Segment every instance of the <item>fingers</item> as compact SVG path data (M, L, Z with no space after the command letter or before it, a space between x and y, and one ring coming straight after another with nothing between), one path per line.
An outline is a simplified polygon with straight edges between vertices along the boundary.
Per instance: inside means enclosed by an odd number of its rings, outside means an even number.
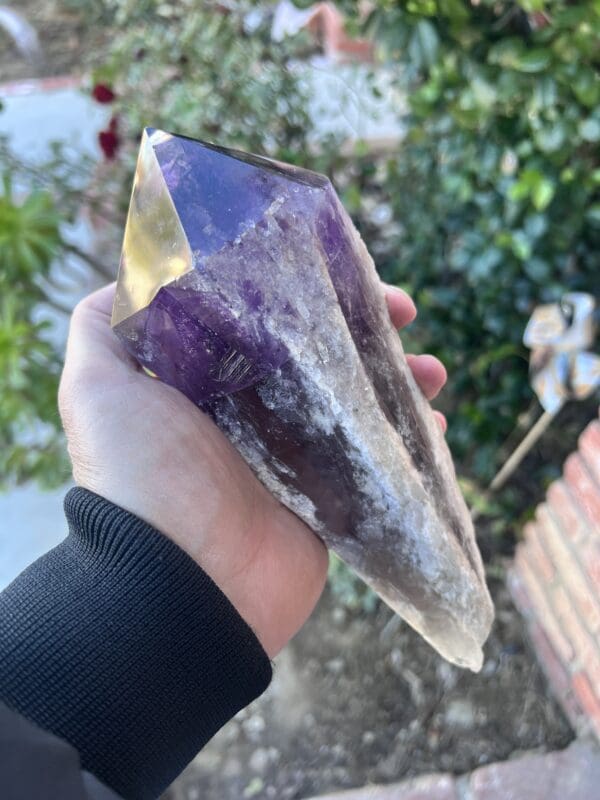
M446 382L447 378L447 373L445 367L438 359L430 355L426 354L421 356L411 355L406 355L407 361L412 371L416 381L426 397L430 400L436 397ZM443 413L434 410L434 414L444 434L447 429L447 421Z
M63 377L75 377L79 380L85 375L99 382L105 377L114 374L115 370L131 370L134 364L125 351L110 327L111 312L115 289L114 283L86 296L75 308L71 317Z
M412 299L404 290L387 284L383 284L386 300L392 323L396 329L404 327L414 320L417 314L417 309Z
M445 416L441 411L434 410L433 412L440 426L443 433L446 433L447 429L447 421Z
M417 383L427 398L431 400L437 396L447 380L447 373L443 364L436 357L429 355L423 355L419 356L407 355L407 360ZM383 285L387 304L392 324L398 329L406 326L414 320L417 314L417 309L411 297L402 289L384 283ZM447 422L445 416L440 411L433 411L443 432L447 431Z
M407 361L412 371L416 381L427 398L431 400L437 396L447 380L447 373L445 367L438 359L431 355L406 355Z

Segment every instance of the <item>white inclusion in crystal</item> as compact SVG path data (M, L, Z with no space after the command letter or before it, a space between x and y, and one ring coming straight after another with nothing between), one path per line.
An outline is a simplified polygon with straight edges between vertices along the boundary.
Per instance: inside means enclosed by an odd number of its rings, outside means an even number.
M327 345L322 342L318 341L316 345L321 361L326 365L329 361L329 351Z
M155 353L155 349L152 344L152 343L149 339L145 339L142 343L142 357L146 360L150 361L154 357Z
M277 383L277 386L268 381L259 383L256 387L256 391L265 407L270 410L274 410L278 405L286 405L285 396L285 390L280 378ZM290 406L293 402L293 397L290 390L290 396L289 400ZM274 377L279 377L279 370L277 370Z
M379 523L364 523L361 535L374 541L381 540L384 528L393 528L402 517L408 523L403 526L406 537L412 540L411 553L413 563L429 578L434 579L439 575L438 560L432 557L431 542L421 535L427 498L421 486L415 485L415 496L409 499L397 487L402 481L401 475L390 475L389 465L396 462L399 470L412 471L412 465L407 454L397 448L397 434L379 407L372 385L365 379L364 368L357 354L333 289L329 292L319 289L304 301L307 290L306 284L302 292L290 293L295 310L307 321L319 320L313 339L307 339L306 330L290 331L283 339L292 360L303 374L302 387L308 398L305 423L307 435L313 439L334 434L337 428L349 442L370 442L370 445L346 454L354 467L354 479L358 487L374 504L372 519L378 519ZM322 251L313 245L311 237L299 229L297 239L304 243L302 255L303 267L320 274L327 271ZM303 271L298 268L298 251L280 262L282 270L289 272L290 284ZM285 395L289 393L290 408L295 408L297 404L293 387L269 399L270 409L286 406ZM360 385L367 397L358 409L349 403L352 392L347 387ZM283 330L277 318L266 318L267 327L274 336L282 337ZM335 356L325 364L321 354L324 349ZM285 241L286 234L277 228L277 234ZM274 238L270 242L271 247L277 248L278 244ZM300 509L294 508L295 512L302 516ZM279 380L279 392L284 388ZM387 485L390 477L394 485Z

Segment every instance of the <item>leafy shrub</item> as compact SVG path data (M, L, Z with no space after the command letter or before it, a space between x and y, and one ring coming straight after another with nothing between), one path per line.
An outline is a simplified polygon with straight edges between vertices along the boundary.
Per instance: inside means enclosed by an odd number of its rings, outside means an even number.
M110 50L93 70L94 80L113 86L117 94L115 113L124 129L129 168L133 165L142 128L147 125L274 156L294 163L319 165L310 151L309 141L312 133L306 89L297 73L288 67L290 60L306 52L308 41L303 35L274 44L270 37L270 3L243 1L224 5L194 0L179 0L175 2L104 0L105 14L116 29ZM122 198L125 203L129 198L128 174Z
M527 356L520 339L533 305L556 299L566 290L584 290L600 296L600 77L598 72L600 45L600 7L597 2L481 0L478 4L452 0L412 0L408 3L379 0L366 23L386 58L387 66L406 89L410 104L406 140L387 160L377 179L399 227L379 261L383 275L414 292L419 308L419 345L441 357L449 369L449 439L463 468L486 480L493 474L499 446L532 396L527 379ZM357 7L347 3L350 14Z
M56 406L56 397L61 360L59 354L47 335L50 323L39 318L39 305L49 300L43 283L48 279L51 264L60 244L59 221L52 198L46 191L33 191L20 200L14 197L10 181L5 177L0 204L0 489L10 482L20 482L34 477L48 485L59 484L67 478L66 462Z

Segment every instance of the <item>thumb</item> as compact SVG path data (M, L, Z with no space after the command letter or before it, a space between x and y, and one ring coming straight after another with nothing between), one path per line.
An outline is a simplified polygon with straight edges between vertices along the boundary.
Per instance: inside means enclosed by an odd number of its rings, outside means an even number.
M80 373L94 372L97 381L108 371L112 372L116 369L136 369L137 365L124 349L110 327L112 305L113 305L116 284L114 282L87 296L76 305L71 317L65 363L65 373L73 371Z
M91 394L100 395L106 387L121 384L139 376L140 369L137 364L127 353L111 329L110 325L112 304L114 299L115 284L113 283L92 293L78 303L71 316L64 366L59 388L58 399L59 409L64 422L73 403Z

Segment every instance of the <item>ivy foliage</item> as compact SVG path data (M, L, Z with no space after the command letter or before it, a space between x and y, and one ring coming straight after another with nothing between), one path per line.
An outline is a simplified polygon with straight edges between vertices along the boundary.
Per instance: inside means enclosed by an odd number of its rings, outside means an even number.
M537 303L555 300L567 290L584 290L600 297L600 3L596 0L573 3L566 0L481 0L477 3L458 0L377 0L366 23L354 18L354 26L364 25L379 44L380 53L410 101L404 142L387 160L376 181L392 207L398 229L380 263L384 276L414 292L419 308L419 345L443 358L450 375L449 438L462 467L487 480L498 465L498 448L532 398L527 378L527 354L520 341L530 312ZM351 15L357 6L348 2L347 9Z

